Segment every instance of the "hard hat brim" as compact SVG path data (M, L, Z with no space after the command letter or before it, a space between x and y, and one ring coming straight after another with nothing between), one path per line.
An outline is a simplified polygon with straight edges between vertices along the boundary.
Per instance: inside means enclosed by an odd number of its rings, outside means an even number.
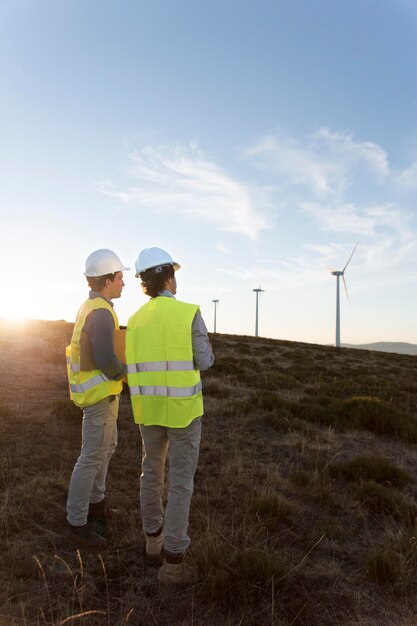
M138 278L140 277L140 274L145 272L153 267L158 267L158 265L154 266L150 266L144 269L141 269L140 273L138 270L135 274L135 277ZM175 272L178 271L181 267L181 265L179 263L175 262L167 264L166 265L166 266L171 265L173 266Z
M84 272L83 275L87 277L95 277L97 278L101 276L108 275L106 274L88 273ZM108 272L111 273L115 273L119 271L121 272L124 271L128 271L132 268L122 266L124 267L122 267L114 272Z

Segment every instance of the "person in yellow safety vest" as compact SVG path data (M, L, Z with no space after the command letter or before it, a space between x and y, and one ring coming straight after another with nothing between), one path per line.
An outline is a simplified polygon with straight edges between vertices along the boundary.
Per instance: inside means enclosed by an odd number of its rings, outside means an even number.
M70 344L67 348L67 368L71 400L83 410L82 441L81 451L71 477L67 501L67 537L79 547L93 550L105 548L107 541L102 535L105 531L108 518L118 512L108 507L105 498L105 485L108 466L117 444L117 423L119 399L123 384L122 379L126 377L126 366L114 354L114 331L119 329L118 319L113 309L112 300L120 297L124 286L123 271L128 270L112 250L100 249L93 252L86 260L85 275L91 290L88 298L78 311Z
M129 318L126 333L126 356L129 386L135 422L139 424L142 440L142 472L140 480L140 502L142 522L145 536L145 554L148 559L164 560L158 572L158 580L163 583L194 583L198 578L197 569L182 559L191 542L188 534L189 512L200 445L203 404L200 370L207 370L215 362L207 331L198 305L181 302L175 299L177 288L175 273L180 267L165 250L154 247L142 250L136 261L136 277L140 277L143 290L152 299ZM165 512L162 501L166 454L169 458L169 489Z

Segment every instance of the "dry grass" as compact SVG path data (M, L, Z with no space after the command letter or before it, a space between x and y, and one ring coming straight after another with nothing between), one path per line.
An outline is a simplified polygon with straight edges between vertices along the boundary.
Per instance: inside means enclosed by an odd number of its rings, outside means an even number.
M0 626L146 626L213 625L342 626L408 626L415 623L417 580L416 502L417 490L417 387L413 357L226 335L212 337L217 360L215 366L203 376L206 412L190 522L193 556L202 574L202 582L195 587L164 591L156 585L156 570L143 562L138 500L141 446L126 390L122 396L119 425L119 445L109 471L108 488L112 501L126 512L123 521L115 530L110 546L102 556L76 553L62 538L68 481L80 447L80 412L68 401L64 350L73 326L64 322L32 322L16 334L0 328L0 374L2 382L0 409L0 549Z

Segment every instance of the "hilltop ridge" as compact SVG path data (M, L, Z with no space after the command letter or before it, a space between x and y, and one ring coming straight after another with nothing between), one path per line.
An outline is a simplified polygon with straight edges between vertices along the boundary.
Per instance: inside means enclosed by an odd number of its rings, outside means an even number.
M417 345L412 343L404 342L387 342L379 341L381 342L376 342L364 344L342 344L342 347L361 349L379 351L390 353L413 355L417 355Z

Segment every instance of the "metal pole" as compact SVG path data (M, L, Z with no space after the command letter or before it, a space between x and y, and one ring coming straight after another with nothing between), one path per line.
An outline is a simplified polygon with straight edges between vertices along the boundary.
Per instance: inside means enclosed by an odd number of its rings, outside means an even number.
M217 305L219 301L218 299L215 299L211 301L214 303L214 333L216 333L216 317Z
M259 293L265 291L260 288L260 287L257 289L253 289L254 292L256 292L256 312L255 331L255 336L258 337L258 299Z
M337 279L336 300L336 334L335 343L336 347L340 347L341 343L340 342L340 298L339 279L340 277L341 276L337 275Z

